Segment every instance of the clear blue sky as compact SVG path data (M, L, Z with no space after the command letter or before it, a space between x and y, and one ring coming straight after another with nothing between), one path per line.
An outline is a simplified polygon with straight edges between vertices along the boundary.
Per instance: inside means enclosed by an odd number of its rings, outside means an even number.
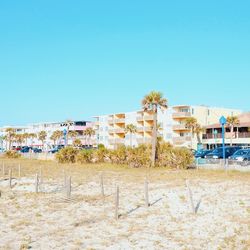
M124 1L94 0L35 0L0 1L0 84L1 96L0 125L22 124L43 121L54 121L68 119L90 119L92 115L139 109L141 97L151 90L161 90L169 101L169 105L182 104L200 104L238 108L249 111L250 76L250 1L211 0L207 1L189 1L185 0L167 1L128 0Z

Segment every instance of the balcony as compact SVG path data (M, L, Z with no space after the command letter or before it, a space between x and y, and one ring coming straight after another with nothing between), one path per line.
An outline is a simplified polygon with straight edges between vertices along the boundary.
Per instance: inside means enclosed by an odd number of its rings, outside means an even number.
M241 132L239 133L235 132L232 134L232 138L234 139L239 138L243 139L250 138L250 132ZM202 137L204 140L211 139L220 139L222 138L222 134L220 133L216 134L203 134ZM231 138L231 134L232 133L228 132L226 133L225 134L225 139L229 139Z
M178 136L180 137L173 137L173 144L175 145L179 145L183 144L187 142L190 142L191 141L191 137L187 136L182 136L184 137Z
M145 115L144 118L145 121L150 121L154 119L154 116L152 115Z
M125 123L125 118L116 118L115 120L114 118L114 123Z
M138 132L141 133L139 132L144 132L144 127L137 127L137 132Z
M188 127L187 129L185 124L176 124L178 125L173 125L173 129L174 131L185 130L189 130Z
M137 122L143 121L143 116L137 116L136 118Z
M116 128L115 129L111 129L110 128L109 133L125 133L125 129L123 128Z
M124 144L125 143L125 139L121 138L113 138L115 139L111 139L110 138L109 143L114 145L115 144Z
M172 114L172 118L175 118L173 119L178 118L176 119L181 118L186 118L191 117L191 113L189 112L175 112Z
M137 143L140 144L147 144L152 142L152 138L145 137L143 138L137 138Z
M144 126L144 131L147 132L152 132L152 129L154 129L150 126L146 126L145 128Z

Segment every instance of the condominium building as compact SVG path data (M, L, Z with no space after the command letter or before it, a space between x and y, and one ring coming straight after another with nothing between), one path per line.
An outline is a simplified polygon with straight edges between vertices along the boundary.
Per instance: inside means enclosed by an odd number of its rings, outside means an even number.
M234 125L234 129L232 134L231 135L230 127L226 125L225 132L225 143L226 145L230 145L231 143L236 146L241 146L250 147L250 113L243 113L239 115L238 114L239 124ZM202 141L204 145L204 147L210 149L210 148L214 148L220 146L222 146L222 129L221 125L217 122L217 123L206 126L206 129L204 134L203 135L203 139Z
M97 144L103 144L109 148L115 148L119 145L131 145L131 135L132 137L132 146L135 147L143 143L149 143L152 141L153 113L140 111L117 113L113 114L96 116L95 119L94 128L96 132L96 140ZM185 125L186 118L191 117L196 118L198 123L203 127L218 121L221 116L237 115L242 112L238 110L219 108L214 108L203 106L177 105L169 108L163 111L159 111L157 115L158 129L158 133L165 141L177 146L189 147L190 148L197 149L198 140ZM125 129L127 124L132 124L136 126L137 130L135 134L130 135Z
M61 131L67 130L67 128L68 124L64 122L45 122L43 123L29 124L29 125L21 127L17 127L7 126L1 128L0 130L2 135L6 134L5 130L10 127L13 128L15 133L18 134L22 134L26 133L31 134L36 134L36 135L41 131L45 131L47 135L45 142L44 140L44 145L42 145L42 142L37 138L28 138L27 141L22 144L27 144L27 146L33 146L40 147L44 146L46 150L47 149L51 148L54 144L53 140L51 140L52 133L58 130ZM87 129L88 127L92 127L92 122L88 121L72 121L71 123L70 121L69 131L73 131L77 132L77 136L76 138L80 139L83 145L86 143L87 144L91 144L92 146L92 140L86 140L86 139L83 135L83 131ZM57 140L56 144L61 144L62 146L65 142L65 139L63 135L62 137ZM73 138L68 137L68 143L69 145L73 143ZM14 142L12 145L15 146L17 143ZM7 148L7 145L4 145L5 148ZM4 143L7 144L7 142Z
M191 129L187 128L185 123L186 119L192 117L196 118L201 127L205 127L211 124L217 123L222 115L226 117L229 116L235 115L237 116L243 112L240 110L222 108L218 107L199 106L181 105L171 107L173 110L172 116L173 122L173 144L177 146L182 146L195 149L199 148L198 141L198 137L191 133ZM202 135L197 135L200 136Z
M96 121L94 127L96 134L96 140L98 144L103 144L109 148L116 148L117 146L122 144L128 146L132 143L131 147L135 147L141 144L146 143L150 143L152 140L153 116L152 112L137 111L132 112L120 113L106 115L96 116ZM171 110L164 110L158 112L157 118L158 122L158 133L167 141L171 142L172 128ZM136 128L136 133L134 134L126 133L126 125L133 124Z

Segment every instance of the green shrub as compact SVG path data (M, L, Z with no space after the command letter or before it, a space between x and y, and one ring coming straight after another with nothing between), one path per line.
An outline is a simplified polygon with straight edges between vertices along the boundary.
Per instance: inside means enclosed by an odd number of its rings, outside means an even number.
M9 150L5 152L4 155L5 157L10 158L18 158L22 156L16 151L14 150Z
M62 149L57 153L56 154L56 159L57 159L59 163L74 163L76 162L76 158L79 151L78 149L71 147L66 147Z
M81 150L77 153L76 160L78 162L82 164L83 163L91 163L93 160L93 150L92 150L85 149Z

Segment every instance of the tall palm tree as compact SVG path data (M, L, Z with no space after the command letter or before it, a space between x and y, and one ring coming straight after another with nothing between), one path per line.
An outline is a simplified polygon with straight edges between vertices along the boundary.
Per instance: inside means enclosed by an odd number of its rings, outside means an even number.
M6 128L5 130L6 136L5 134L5 139L8 143L8 149L11 150L11 145L15 137L15 130L12 128Z
M28 144L29 134L28 133L24 133L23 136L24 141L25 139L25 146L29 146L26 144Z
M57 142L57 146L59 144L59 140L63 137L63 131L57 130L53 132L56 140Z
M85 132L86 138L88 138L88 146L90 146L90 140L93 135L95 135L95 130L92 128L90 127L86 129Z
M193 117L190 117L186 118L184 122L185 122L185 125L187 129L191 130L191 150L193 147L193 139L196 132L196 129L198 125L197 120L197 119Z
M193 139L194 135L196 135L198 143L201 144L201 139L200 135L204 130L201 125L197 122L197 119L193 117L190 117L185 119L185 124L186 128L190 129L191 131L191 149L193 146Z
M132 124L127 124L129 125L126 125L125 129L125 133L128 134L129 132L130 138L130 147L132 147L132 139L133 133L134 135L137 131L137 127L136 126Z
M239 120L237 116L232 116L234 115L227 117L227 124L230 128L230 144L232 147L233 141L233 137L234 127L240 124Z
M73 138L74 139L78 136L78 132L74 130L70 131L68 133L68 138L71 138L73 142Z
M33 147L33 143L35 138L37 138L37 134L33 133L29 133L29 138L31 138L31 147Z
M42 146L44 149L44 141L46 140L47 136L47 132L45 131L40 131L38 134L38 139L42 142Z
M68 140L69 136L70 126L72 126L73 122L71 121L73 120L67 119L65 122L67 128L66 141L65 145L66 144L65 146L69 145L68 144Z
M144 111L148 111L153 113L153 122L152 141L152 153L151 157L152 165L153 167L155 165L156 155L157 135L157 117L158 109L167 109L168 107L167 103L167 99L163 98L163 97L162 93L154 91L151 92L143 98L142 103L142 107Z
M18 146L22 146L22 144L24 140L23 134L16 134L15 137L14 136L16 142Z

